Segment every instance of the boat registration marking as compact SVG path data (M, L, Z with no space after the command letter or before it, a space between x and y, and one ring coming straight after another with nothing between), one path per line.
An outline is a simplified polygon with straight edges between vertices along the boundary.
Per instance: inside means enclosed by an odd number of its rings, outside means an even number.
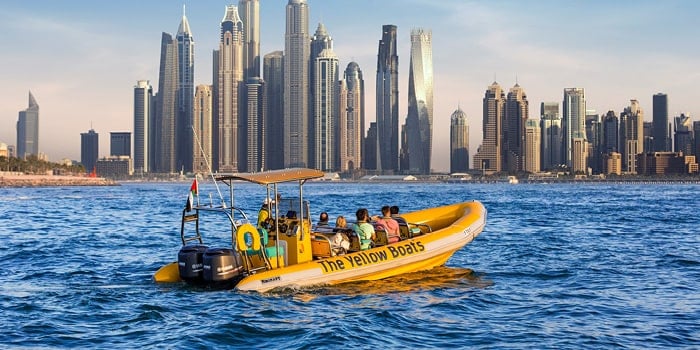
M264 279L261 279L261 283L264 284L272 282L279 281L281 280L281 277L279 276L275 276L273 277L268 278Z
M325 273L357 268L374 264L398 258L415 254L425 251L425 247L421 241L415 242L412 241L405 244L385 246L380 249L369 252L361 252L332 259L321 260L317 262L323 268L323 272Z

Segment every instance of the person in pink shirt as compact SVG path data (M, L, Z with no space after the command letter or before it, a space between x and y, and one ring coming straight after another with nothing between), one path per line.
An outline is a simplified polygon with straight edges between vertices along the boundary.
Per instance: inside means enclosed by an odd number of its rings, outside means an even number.
M395 219L391 217L390 208L389 206L382 206L381 210L383 217L376 216L372 217L376 224L384 227L390 244L396 242L400 240L399 227L399 223Z

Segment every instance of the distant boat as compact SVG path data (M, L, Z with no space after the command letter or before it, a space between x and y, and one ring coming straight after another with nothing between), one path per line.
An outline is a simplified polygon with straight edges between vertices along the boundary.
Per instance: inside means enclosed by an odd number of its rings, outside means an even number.
M518 184L519 182L520 181L516 178L518 177L512 176L508 176L508 182L511 184Z
M178 261L163 266L153 276L156 282L186 282L197 285L232 286L238 290L265 292L277 288L335 284L363 280L378 280L401 274L431 269L444 264L453 254L480 234L485 226L487 211L479 201L469 201L402 214L404 222L400 222L400 237L391 237L379 229L372 248L360 251L360 242L350 229L341 230L351 241L340 249L332 243L336 231L330 227L313 227L309 213L309 202L304 200L302 188L306 181L323 177L324 173L316 170L297 168L220 177L216 179L229 186L232 201L234 182L241 180L266 186L266 198L276 198L271 207L273 215L258 227L249 222L245 213L239 208L223 203L219 206L192 204L191 194L188 200L189 211L183 209L181 231L182 246L178 254ZM217 212L224 221L220 228L231 232L232 245L228 247L216 248L205 246L199 231L200 221L206 212ZM299 197L282 199L277 196L277 185L286 182L299 182ZM194 234L186 235L185 226L195 228ZM193 183L193 193L198 193Z

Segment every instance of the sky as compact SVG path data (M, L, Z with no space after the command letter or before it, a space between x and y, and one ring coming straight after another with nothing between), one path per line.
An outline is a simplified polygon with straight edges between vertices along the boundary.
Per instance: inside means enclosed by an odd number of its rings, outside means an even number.
M506 91L517 83L526 90L531 118L539 118L539 104L544 101L562 102L564 88L584 87L588 107L602 114L612 109L617 115L634 99L639 100L647 122L652 120L652 95L658 92L668 94L670 118L684 112L699 121L700 44L700 27L695 16L700 12L700 2L689 0L655 1L651 0L583 1L555 0L526 1L410 0L308 0L311 34L322 21L332 38L342 71L351 60L358 63L365 79L366 125L375 120L375 84L378 43L384 23L398 26L399 84L399 119L404 123L407 109L410 32L413 28L431 29L434 75L433 170L449 171L449 117L459 107L467 114L470 131L470 154L475 155L482 138L482 101L486 88L496 80ZM212 50L218 47L220 24L226 5L237 2L191 0L182 2L158 0L85 1L32 0L6 2L0 15L0 30L4 38L0 58L0 142L15 146L18 112L27 108L29 90L33 93L40 107L39 151L48 154L49 160L80 159L80 134L92 129L100 134L99 156L109 156L109 132L133 131L133 88L138 80L149 80L157 92L161 32L176 34L184 8L195 40L195 84L212 84ZM286 0L262 0L260 5L261 29L261 55L284 48Z

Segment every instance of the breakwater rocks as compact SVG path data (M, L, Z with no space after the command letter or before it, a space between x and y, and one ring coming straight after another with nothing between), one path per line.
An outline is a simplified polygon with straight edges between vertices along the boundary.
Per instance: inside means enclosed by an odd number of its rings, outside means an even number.
M32 175L0 173L0 187L36 187L59 186L109 186L118 185L118 183L112 180L98 177L88 177L57 175Z

